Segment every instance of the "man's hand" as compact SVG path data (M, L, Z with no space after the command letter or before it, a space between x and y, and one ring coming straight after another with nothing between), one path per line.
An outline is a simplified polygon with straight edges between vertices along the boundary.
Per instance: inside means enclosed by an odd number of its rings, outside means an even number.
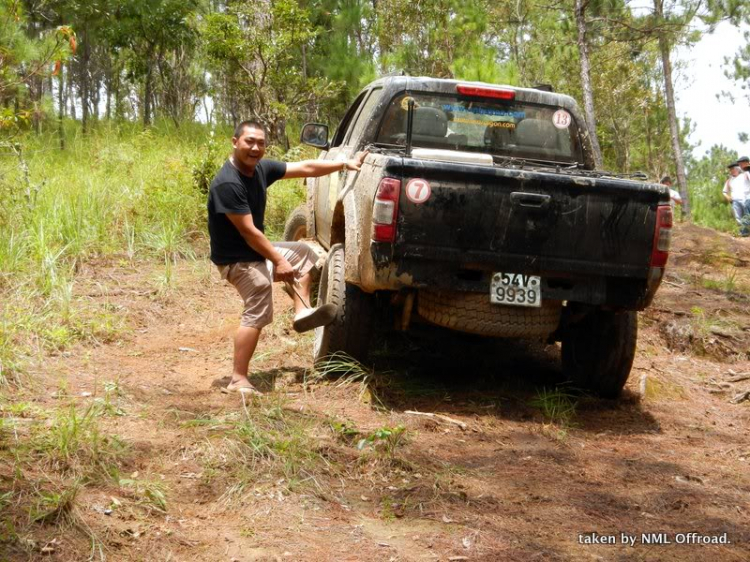
M353 171L360 171L363 163L370 151L361 151L356 153L354 158L350 159L346 162L346 169Z
M276 262L274 264L274 275L275 281L280 281L292 283L294 282L294 270L290 263L283 257L279 256L281 258Z

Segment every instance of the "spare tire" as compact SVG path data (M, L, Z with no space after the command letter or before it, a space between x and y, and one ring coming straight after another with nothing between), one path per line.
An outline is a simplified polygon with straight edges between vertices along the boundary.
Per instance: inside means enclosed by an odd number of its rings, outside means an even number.
M300 205L292 211L285 224L283 240L292 242L307 238L307 210L305 205Z
M530 307L499 305L491 303L488 293L474 293L443 291L428 291L424 290L419 292L417 308L420 316L434 324L459 331L487 336L529 338L545 338L557 329L561 314L561 301L544 301L541 307Z

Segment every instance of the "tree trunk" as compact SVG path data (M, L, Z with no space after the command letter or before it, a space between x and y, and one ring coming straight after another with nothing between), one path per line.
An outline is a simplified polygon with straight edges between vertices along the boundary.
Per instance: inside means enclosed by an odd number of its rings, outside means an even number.
M71 118L75 121L77 117L75 105L75 98L74 83L73 76L74 78L73 66L72 62L69 62L68 67L68 71L67 90L68 94L67 96L70 103L70 114Z
M653 165L652 146L652 142L648 107L646 107L644 114L644 122L645 138L647 149L647 153L646 155L647 159L646 168L649 173L653 173L654 166Z
M596 168L600 170L603 166L603 160L596 130L596 118L594 104L588 45L586 37L586 28L585 11L588 4L588 0L575 0L575 12L577 31L577 43L580 60L580 70L586 119L586 125L592 148Z
M145 128L151 124L151 119L152 75L152 68L150 62L149 63L145 79L143 113L143 124Z
M40 76L35 76L29 83L30 94L33 104L32 122L34 131L36 135L41 135L41 129L42 102L44 90L44 79Z
M122 120L122 98L121 93L120 74L120 70L117 65L114 69L115 74L114 77L114 115L116 120Z
M111 118L111 111L112 89L112 83L111 68L106 70L105 80L106 102L106 106L105 117L108 122Z
M672 142L672 146L676 170L677 182L682 200L682 211L685 217L689 218L691 213L685 170L680 144L679 127L676 114L670 57L670 46L663 30L664 21L663 0L654 0L654 4L657 23L660 27L658 31L658 39L662 62L668 118Z
M61 67L58 77L58 112L59 134L60 149L65 150L64 121L65 108L63 71Z
M90 47L87 35L84 27L83 40L83 52L81 62L81 71L80 75L81 79L80 85L82 108L82 128L83 134L87 132L89 113L89 88L90 90L89 77Z

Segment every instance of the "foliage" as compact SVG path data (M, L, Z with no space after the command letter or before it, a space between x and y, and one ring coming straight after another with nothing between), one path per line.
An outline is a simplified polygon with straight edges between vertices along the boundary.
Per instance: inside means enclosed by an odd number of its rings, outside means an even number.
M286 135L286 123L294 113L315 100L335 94L338 87L335 83L322 77L305 76L298 53L318 34L312 27L308 13L293 0L274 0L266 3L266 10L258 9L258 5L241 3L228 5L226 12L209 14L203 32L206 52L212 68L226 76L227 90L218 96L219 103L228 103L227 96L238 102L238 109L244 116L253 118L267 125L271 138L280 142L286 148L290 147ZM239 121L239 115L234 115L235 121Z
M564 427L570 426L572 420L575 415L577 404L577 397L568 390L562 388L550 389L544 388L537 392L537 396L529 403L534 407L538 408L542 413L548 422Z
M0 44L5 46L0 85L27 76L27 86L6 91L2 120L21 128L50 118L54 108L63 117L81 118L85 132L101 117L145 123L169 118L177 128L200 118L223 127L251 117L267 123L271 139L284 151L290 148L289 136L304 121L327 121L334 126L357 91L380 73L401 72L521 85L547 84L583 100L574 0L563 0L551 5L503 0L413 2L405 0L261 0L251 3L197 0L24 0L4 0L0 8ZM699 41L701 34L694 24L700 20L710 33L721 20L736 26L750 17L747 3L682 0L645 6L626 0L597 0L583 3L598 135L606 167L623 172L645 170L653 180L675 171L659 39L664 38L667 50ZM60 47L53 70L56 80L40 80L29 75L31 61L42 60L51 42ZM194 162L195 181L204 189L218 159L209 143L205 157ZM742 46L728 75L747 83L747 54ZM689 123L684 122L679 137L683 152L689 155Z
M689 187L693 204L694 221L705 226L728 232L736 232L737 226L730 206L721 195L724 184L728 177L727 170L727 165L738 158L737 152L720 145L711 147L710 151L699 160L691 159L687 162Z
M385 426L377 429L358 442L357 447L360 451L367 447L373 447L375 450L380 451L389 459L393 459L397 450L404 442L406 434L406 428L402 425L393 427Z
M743 35L745 44L739 47L737 51L733 57L724 61L727 66L725 73L727 77L735 80L740 83L740 87L743 91L748 101L750 101L750 31L745 31ZM742 142L747 142L747 138Z
M0 141L37 118L41 108L41 99L33 94L35 90L39 90L42 79L59 70L61 63L75 47L75 36L72 30L66 26L49 29L42 33L30 34L26 32L31 25L27 18L20 0L0 0L0 107Z

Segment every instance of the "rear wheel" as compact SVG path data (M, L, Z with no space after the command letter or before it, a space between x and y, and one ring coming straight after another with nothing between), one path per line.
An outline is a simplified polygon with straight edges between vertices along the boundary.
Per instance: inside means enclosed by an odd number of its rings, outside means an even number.
M590 390L605 398L618 398L629 376L634 358L637 340L637 313L633 311L620 312L596 311L589 314L577 323L569 327L562 339L562 364L565 375L572 383L581 388Z
M307 214L305 205L300 205L292 211L285 224L284 235L284 241L298 241L307 237Z
M357 286L345 283L344 272L345 249L341 243L331 247L322 272L317 302L318 306L330 303L337 305L337 316L331 324L315 329L314 360L318 362L337 352L343 352L359 361L364 361L368 354L372 336L375 310L374 296L363 292Z

